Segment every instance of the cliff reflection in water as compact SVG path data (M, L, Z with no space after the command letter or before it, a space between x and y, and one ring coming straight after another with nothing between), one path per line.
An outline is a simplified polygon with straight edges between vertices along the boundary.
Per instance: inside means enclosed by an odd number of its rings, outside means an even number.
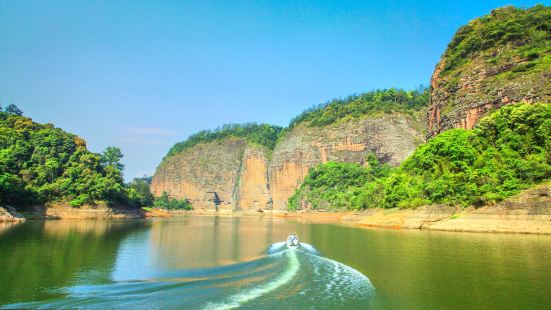
M255 259L265 255L266 247L275 242L283 241L291 230L296 230L299 226L279 219L262 219L262 225L258 225L258 221L247 218L205 217L196 217L192 218L176 218L169 220L156 220L151 223L151 242L150 249L152 259L151 263L160 269L180 269L199 268L224 265Z

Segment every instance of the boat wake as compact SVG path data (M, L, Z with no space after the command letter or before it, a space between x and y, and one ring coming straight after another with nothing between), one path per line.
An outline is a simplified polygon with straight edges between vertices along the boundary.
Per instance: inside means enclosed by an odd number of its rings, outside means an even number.
M67 296L62 298L38 302L8 305L7 308L155 308L161 309L176 308L211 309L258 308L266 309L285 308L291 309L302 308L367 308L373 299L375 290L368 278L354 269L338 262L322 257L315 248L305 242L295 249L288 249L285 242L272 244L267 250L267 255L254 261L212 268L187 270L168 273L153 279L116 282L98 285L81 285L65 288L60 292Z

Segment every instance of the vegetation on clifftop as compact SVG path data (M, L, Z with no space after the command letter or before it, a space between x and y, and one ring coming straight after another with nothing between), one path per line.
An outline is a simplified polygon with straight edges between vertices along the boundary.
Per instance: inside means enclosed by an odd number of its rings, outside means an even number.
M516 67L512 68L512 72L522 72L548 68L551 63L551 47L549 43L551 39L551 8L543 5L537 5L528 9L524 9L508 6L494 10L489 14L480 18L473 20L458 30L449 44L444 56L445 64L441 75L451 74L456 71L461 71L462 66L468 64L471 58L479 54L484 54L488 61L495 65L508 62L515 57L524 60L521 64Z
M476 128L471 131L460 129L449 130L437 136L419 147L400 167L392 169L379 164L371 159L367 168L358 165L345 163L327 163L312 169L301 186L289 201L289 209L297 209L307 205L312 208L342 208L359 209L375 207L393 208L398 207L405 208L431 204L462 205L460 206L491 204L506 199L521 190L551 177L551 104L520 104L505 106L480 121ZM358 182L349 180L349 175L358 178Z
M186 149L201 143L207 143L232 137L243 138L250 142L264 146L270 149L274 148L276 143L283 128L279 126L267 124L247 123L243 124L226 124L214 130L204 130L190 136L184 141L177 143L171 148L166 156L167 157L174 155Z
M242 124L227 124L214 130L204 130L191 135L184 141L176 143L169 151L165 158L174 155L198 144L211 142L233 137L243 138L252 143L264 146L273 150L278 142L287 132L300 123L307 122L309 126L324 126L346 118L358 118L365 115L382 112L386 113L416 111L428 105L429 97L429 89L421 85L417 90L409 91L393 88L382 90L375 90L357 95L352 95L344 99L335 99L326 103L318 105L306 110L292 120L288 128L267 124L246 123Z
M348 96L344 99L335 99L326 103L318 105L306 110L290 121L289 128L292 128L303 122L307 122L309 126L323 126L331 124L339 120L347 118L359 118L363 116L382 111L386 113L405 111L419 110L424 107L428 106L429 100L429 89L421 85L418 89L411 91L393 88L382 90L375 90L361 94Z

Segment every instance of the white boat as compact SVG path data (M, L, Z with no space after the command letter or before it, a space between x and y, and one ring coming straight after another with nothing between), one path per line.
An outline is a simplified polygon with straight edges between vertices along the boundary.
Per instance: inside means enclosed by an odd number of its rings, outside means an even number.
M294 234L289 234L286 243L288 248L295 248L299 246L299 242L298 237L295 232Z

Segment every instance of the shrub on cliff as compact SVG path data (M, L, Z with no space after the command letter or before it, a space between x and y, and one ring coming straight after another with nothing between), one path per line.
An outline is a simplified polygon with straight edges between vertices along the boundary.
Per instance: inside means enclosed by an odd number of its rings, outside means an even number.
M347 179L350 170L336 167L343 164L333 163L328 167L312 169L301 186L289 202L290 208L298 208L302 202L309 203L314 207L323 204L338 207L353 208L386 207L415 207L426 204L471 205L491 204L507 198L521 190L551 177L551 104L521 104L505 106L481 120L477 127L471 131L460 129L449 130L437 136L421 146L399 167L378 176L365 179L369 169L359 168L367 171L354 171L356 175L362 176L355 182ZM343 195L350 203L344 204L339 201Z
M166 191L161 196L154 199L153 206L160 209L169 210L192 210L193 208L191 204L186 200L188 199L181 199L171 198Z

